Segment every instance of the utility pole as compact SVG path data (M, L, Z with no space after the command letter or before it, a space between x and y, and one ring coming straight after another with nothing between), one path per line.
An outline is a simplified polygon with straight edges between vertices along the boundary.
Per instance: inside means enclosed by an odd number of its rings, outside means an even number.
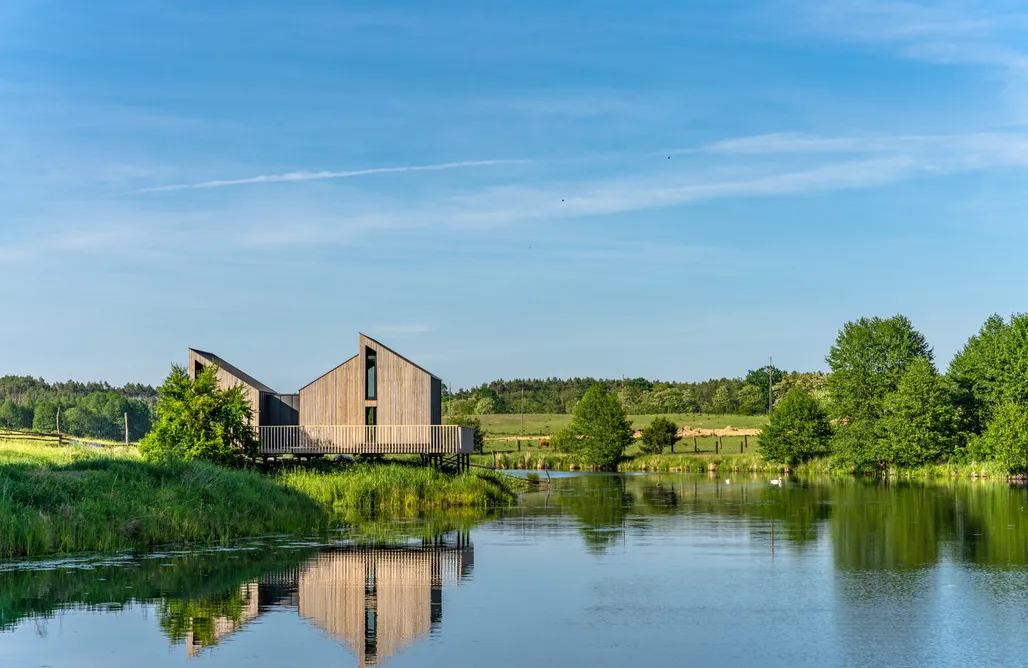
M128 446L129 444L129 431L128 414L126 411L124 414L124 435L125 445Z
M520 408L521 416L521 435L524 436L524 394L525 384L522 380ZM520 440L519 442L519 450L520 448Z
M773 407L773 362L771 357L769 357L769 363L768 367L769 377L769 388L768 411L768 416L770 417L772 413Z

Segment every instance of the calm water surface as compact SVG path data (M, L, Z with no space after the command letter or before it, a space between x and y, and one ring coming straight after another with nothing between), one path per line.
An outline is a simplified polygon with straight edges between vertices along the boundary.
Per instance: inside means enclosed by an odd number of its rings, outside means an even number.
M874 484L858 481L790 482L780 489L761 479L714 480L705 477L584 475L555 478L549 490L527 494L518 507L479 524L430 536L426 526L406 525L403 532L420 537L374 542L345 535L338 540L281 538L243 543L231 549L133 554L0 566L0 666L99 667L303 667L375 665L471 667L708 665L729 666L1016 666L1028 664L1028 538L1025 490L994 483Z

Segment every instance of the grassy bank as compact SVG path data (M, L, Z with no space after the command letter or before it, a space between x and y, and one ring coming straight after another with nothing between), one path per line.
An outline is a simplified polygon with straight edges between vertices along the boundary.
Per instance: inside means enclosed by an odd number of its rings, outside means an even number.
M344 472L295 471L270 476L251 471L229 470L198 462L158 465L143 462L134 448L99 449L51 446L7 441L0 444L0 557L26 556L79 551L105 551L170 543L223 542L242 537L320 531L363 515L412 517L423 511L457 508L480 508L507 503L515 496L510 482L489 473L449 476L433 471L396 464L358 467Z
M132 546L177 542L223 541L234 537L315 530L328 524L327 512L312 499L253 472L230 471L199 463L158 466L142 462L134 450L100 451L74 447L4 444L0 449L0 553L3 557L89 550L103 551Z
M510 501L516 492L513 479L486 471L456 476L445 474L427 467L397 463L383 464L363 464L331 472L302 469L281 473L278 479L285 487L296 491L328 508L341 512L380 513L405 516L415 515L426 511L459 508L486 508L501 505Z
M664 454L658 455L628 454L617 467L620 472L700 472L717 471L785 473L786 466L765 461L758 454L749 452L744 454ZM947 478L978 478L1007 479L1008 470L997 462L942 463L913 468L889 470L888 476L916 479ZM496 453L496 463L500 468L569 471L585 469L580 458L574 455L533 450L519 453ZM800 476L828 475L851 476L857 474L854 470L837 464L830 459L822 458L799 465L790 473ZM473 455L473 462L482 466L493 466L493 454Z

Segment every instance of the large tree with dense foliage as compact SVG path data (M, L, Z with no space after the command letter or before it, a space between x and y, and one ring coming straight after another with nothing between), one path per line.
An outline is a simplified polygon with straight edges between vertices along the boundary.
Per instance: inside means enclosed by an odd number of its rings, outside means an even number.
M981 439L984 451L1005 465L1012 474L1028 474L1028 407L1024 404L1012 401L1005 401L996 407Z
M958 433L958 421L951 390L946 380L940 377L933 363L921 357L911 361L900 378L896 390L885 397L881 430L882 436L876 456L884 463L906 466L918 466L939 461L952 455L956 446Z
M826 456L829 452L832 430L826 413L817 400L806 391L800 388L793 388L782 400L770 417L768 425L763 429L758 441L758 451L765 460L793 466L816 457Z
M956 389L956 400L963 410L967 420L967 430L980 434L989 422L994 411L1004 402L1028 403L1028 314L1014 314L1008 322L998 315L990 316L976 335L972 336L951 362L947 375L954 382Z
M259 445L252 423L252 410L239 386L225 390L218 387L216 365L207 365L194 379L190 379L184 367L173 364L172 370L159 389L159 399L155 410L157 419L152 432L142 439L139 446L140 454L148 461L205 460L224 465L237 465L253 461L259 453Z
M845 324L826 359L831 371L828 381L831 414L837 421L833 449L840 460L859 469L873 469L881 464L882 419L885 413L886 397L897 390L901 378L915 359L931 362L933 354L923 335L915 329L906 317L897 315L890 318L863 318Z
M642 430L642 434L640 447L641 451L647 454L660 454L679 440L677 433L679 428L674 422L659 414L650 424Z
M632 443L633 433L630 422L618 397L607 391L599 384L588 389L576 406L569 430L579 441L575 450L581 454L585 463L602 468L610 468L617 464L623 456L625 449Z

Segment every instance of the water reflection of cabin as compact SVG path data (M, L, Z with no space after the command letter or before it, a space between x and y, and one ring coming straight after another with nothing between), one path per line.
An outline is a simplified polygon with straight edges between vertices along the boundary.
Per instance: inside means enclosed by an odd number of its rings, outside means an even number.
M217 365L219 387L240 386L252 408L253 422L259 433L262 455L269 457L287 454L301 455L348 454L419 454L429 458L449 457L459 466L467 466L469 453L473 450L473 432L469 428L441 424L442 383L439 378L375 340L360 333L357 354L292 394L281 394L214 354L189 348L188 374L193 377L207 365Z
M383 661L437 628L442 619L442 590L460 583L472 570L474 558L473 548L466 534L459 534L447 542L429 542L419 547L367 548L333 548L322 552L296 570L270 575L241 587L244 603L239 620L215 619L212 644L240 629L248 622L269 611L294 608L302 618L344 644L356 655L360 666L369 666ZM187 656L196 656L204 644L191 635L187 640Z

